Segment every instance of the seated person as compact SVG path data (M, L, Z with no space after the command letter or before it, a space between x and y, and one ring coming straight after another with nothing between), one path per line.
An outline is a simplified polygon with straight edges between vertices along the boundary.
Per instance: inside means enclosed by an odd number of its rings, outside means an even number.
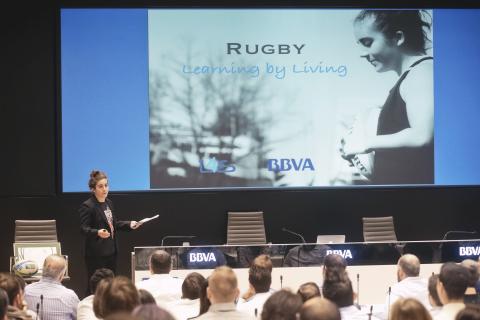
M192 272L186 276L182 284L182 298L176 301L170 302L166 305L166 309L170 311L174 315L177 320L184 320L195 317L199 314L200 306L200 296L202 288L204 287L207 280L201 274L196 272Z

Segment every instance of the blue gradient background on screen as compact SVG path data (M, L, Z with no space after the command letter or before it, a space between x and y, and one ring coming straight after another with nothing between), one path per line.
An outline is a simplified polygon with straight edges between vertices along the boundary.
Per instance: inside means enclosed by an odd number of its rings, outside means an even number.
M61 12L62 128L63 192L88 191L87 183L90 171L95 168L105 171L109 177L112 190L149 190L149 119L148 96L148 54L147 9L95 10L66 9Z
M63 9L61 15L62 130L63 192L86 191L89 171L95 167L105 171L109 176L112 190L150 190L149 163L148 51L147 9ZM434 10L434 45L435 67L434 71L435 103L435 185L480 185L480 171L477 164L480 154L478 149L480 133L475 129L480 118L480 91L477 86L480 69L480 41L475 40L480 29L480 10Z

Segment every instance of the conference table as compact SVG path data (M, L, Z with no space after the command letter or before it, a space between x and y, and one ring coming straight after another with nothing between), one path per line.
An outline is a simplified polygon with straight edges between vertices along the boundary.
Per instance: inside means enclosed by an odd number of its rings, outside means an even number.
M135 247L132 253L132 279L137 282L149 277L148 264L149 257L154 250L162 249L170 253L172 258L172 274L183 279L189 272L198 272L207 277L216 266L227 265L233 268L238 278L240 291L245 292L248 288L248 268L251 261L260 254L267 254L272 258L273 267L271 288L275 289L288 288L295 292L301 284L312 281L317 283L320 287L323 281L322 277L323 261L327 254L338 254L343 256L348 264L347 271L354 289L358 296L358 304L366 306L384 304L387 298L388 288L397 282L397 262L400 256L407 253L415 254L421 261L420 276L427 278L433 273L438 273L442 264L447 261L460 262L465 259L478 259L480 255L480 239L460 240L383 242L315 243L272 244L256 245L215 245Z

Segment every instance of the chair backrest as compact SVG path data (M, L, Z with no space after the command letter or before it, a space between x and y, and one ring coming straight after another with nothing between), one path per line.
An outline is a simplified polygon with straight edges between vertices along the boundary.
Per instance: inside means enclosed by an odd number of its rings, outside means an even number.
M56 220L15 220L15 242L54 242L58 241L57 235L56 224Z
M266 238L263 214L263 212L228 212L227 239L227 244L231 245L254 244L266 244Z
M372 242L379 241L377 242L397 241L397 237L395 232L394 225L393 217L391 215L387 217L363 217L363 231L364 241L368 242Z
M317 239L316 242L317 244L340 243L344 243L345 241L345 235L317 235Z

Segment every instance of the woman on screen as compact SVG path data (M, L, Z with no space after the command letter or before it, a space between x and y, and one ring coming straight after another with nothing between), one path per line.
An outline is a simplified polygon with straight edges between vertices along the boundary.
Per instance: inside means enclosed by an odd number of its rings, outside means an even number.
M428 39L426 31L430 29L430 24L423 20L427 13L417 10L362 10L354 20L354 34L363 51L361 57L366 59L377 72L394 71L399 77L389 94L375 121L377 134L367 134L363 131L346 135L342 140L342 157L353 162L360 162L356 156L372 152L373 160L369 174L372 184L434 184L434 162L433 145L434 141L433 58L426 55Z
M81 233L85 235L85 258L88 276L87 281L89 281L96 269L103 268L107 268L116 273L116 260L118 251L117 238L117 230L127 231L135 229L140 225L135 221L119 221L115 217L112 201L107 198L109 190L108 179L105 173L100 171L95 170L90 173L88 185L92 193L91 197L82 204L79 209ZM87 292L89 291L87 285Z

